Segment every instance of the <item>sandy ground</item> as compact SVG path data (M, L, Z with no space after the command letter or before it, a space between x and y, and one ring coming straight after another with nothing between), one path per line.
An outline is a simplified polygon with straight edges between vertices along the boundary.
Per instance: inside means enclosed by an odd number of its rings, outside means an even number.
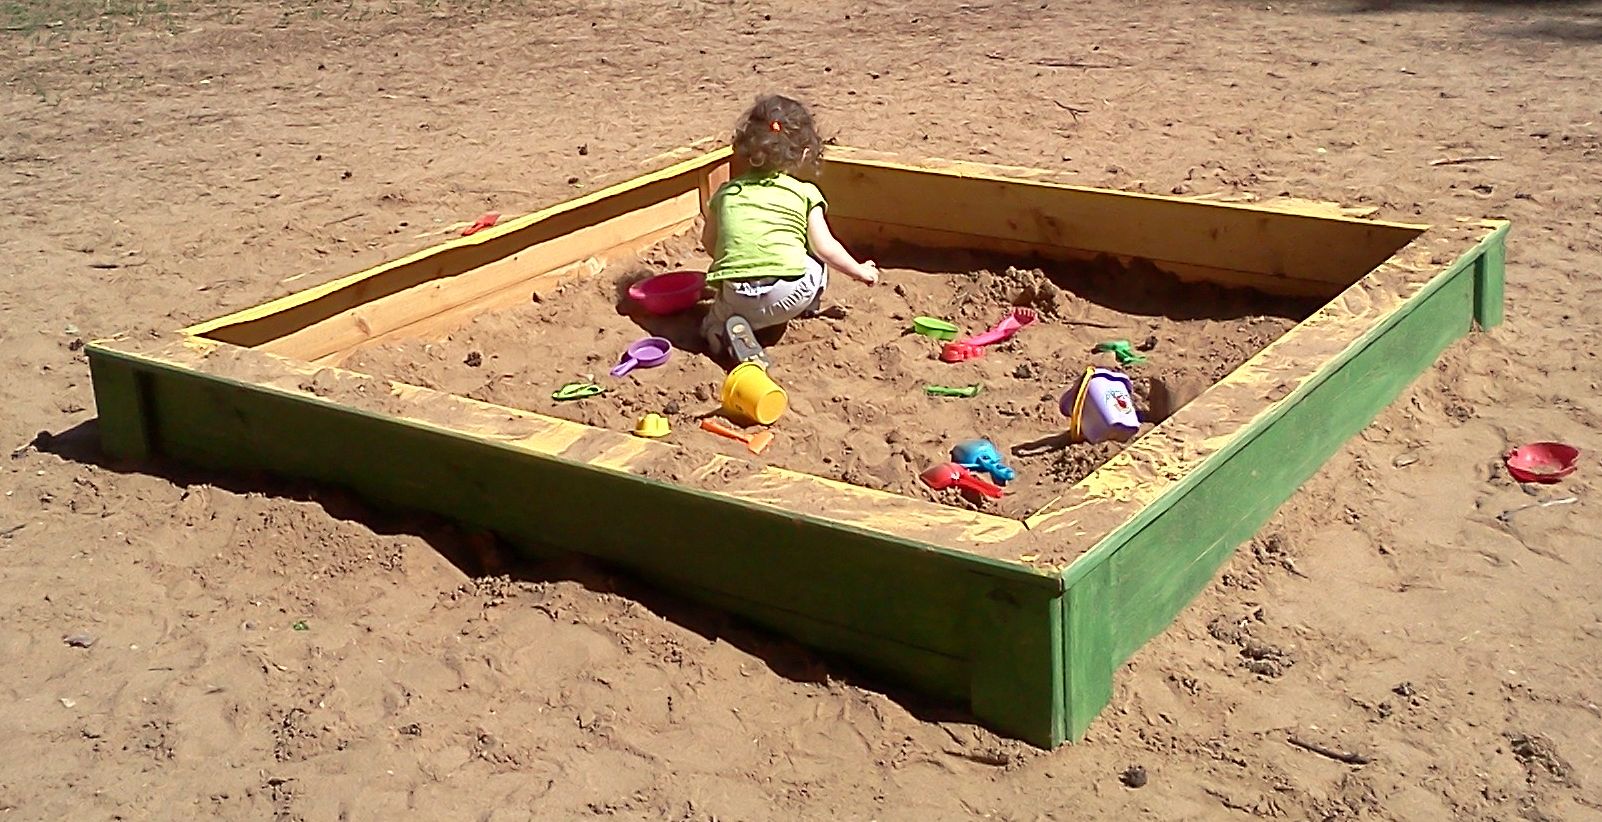
M264 3L192 13L181 4L0 3L0 177L0 408L0 816L18 819L240 818L1063 819L1129 814L1145 818L1593 819L1602 817L1602 636L1597 363L1598 162L1602 157L1602 16L1589 4L1067 3L605 3ZM1083 743L1047 755L988 735L961 716L732 622L588 567L505 568L493 550L434 522L379 515L337 493L155 465L109 465L93 447L93 401L79 342L99 334L170 328L280 295L424 245L418 234L491 210L526 212L726 126L752 96L771 87L805 94L839 142L916 155L1050 166L1091 184L1155 192L1329 198L1405 219L1512 218L1507 325L1459 343L1296 495L1190 608L1119 673L1114 701ZM1580 473L1557 488L1522 491L1496 465L1509 443L1551 437L1586 449ZM1370 759L1353 766L1287 744L1291 734Z
M771 375L787 392L790 408L772 427L773 443L756 456L739 443L700 431L699 420L721 414L742 427L750 421L720 411L725 366L707 355L699 331L705 305L669 317L650 316L625 296L629 284L665 270L705 270L708 261L690 237L677 237L644 252L640 262L614 265L592 279L568 284L539 301L481 315L444 336L374 344L355 351L341 364L356 371L628 433L646 412L666 415L675 433L667 438L681 452L679 481L716 489L721 478L696 479L694 472L717 452L920 499L1022 518L1037 512L1123 447L1119 442L1069 442L1060 402L1091 365L1128 374L1141 420L1159 422L1174 403L1159 398L1156 414L1149 406L1154 379L1181 403L1232 370L1317 308L1320 301L1275 297L1246 289L1182 282L1171 276L1108 261L1021 269L1001 260L942 253L942 271L887 267L872 288L837 275L825 293L824 315L764 330ZM952 458L952 447L977 437L992 441L1013 473L1000 500L955 488L931 489L918 479L923 470ZM957 364L939 360L942 344L911 331L913 317L938 316L959 325L962 336L980 333L1022 305L1035 319L1008 341L987 347L982 357ZM607 373L627 346L646 335L659 335L674 345L666 362L614 378ZM593 380L606 392L580 401L557 401L551 393L566 382ZM1141 349L1140 361L1120 366L1114 353L1094 351L1098 341L1121 340ZM934 398L923 390L928 385L980 386L972 398Z

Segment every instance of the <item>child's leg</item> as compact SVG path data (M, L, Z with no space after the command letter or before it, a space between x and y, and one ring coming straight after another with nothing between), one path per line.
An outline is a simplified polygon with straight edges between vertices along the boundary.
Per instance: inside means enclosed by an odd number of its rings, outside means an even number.
M822 261L809 254L806 261L808 277L817 276L822 279L811 302L798 316L805 318L816 317L822 313L822 295L827 286L828 275L827 267Z
M770 365L770 361L754 337L750 322L738 313L739 294L733 288L719 288L714 303L710 306L701 326L701 332L708 345L708 351L714 359L730 358L735 360L756 362L765 368ZM736 300L729 299L732 294Z
M805 261L805 271L802 277L795 280L779 281L759 295L754 297L752 305L742 307L741 314L750 320L754 328L760 329L782 324L803 315L820 306L822 295L827 285L827 269L822 263L809 255Z
M721 355L725 349L724 328L727 320L736 314L746 319L753 331L785 323L818 306L827 283L827 269L822 263L808 256L804 276L796 280L731 281L720 286L700 329L714 356Z
M739 315L748 320L754 329L761 329L785 323L795 318L818 301L826 285L827 273L821 264L809 264L803 277L793 280L738 281L725 283L720 289L708 315L706 329L718 325L732 315Z
M701 327L701 334L708 344L709 352L715 357L721 357L726 348L724 327L728 318L736 313L726 296L730 292L724 287L720 286L716 290L713 301L707 312Z

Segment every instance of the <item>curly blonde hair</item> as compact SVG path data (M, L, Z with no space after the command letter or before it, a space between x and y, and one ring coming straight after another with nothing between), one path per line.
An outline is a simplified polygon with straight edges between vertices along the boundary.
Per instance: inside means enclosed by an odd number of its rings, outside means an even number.
M817 132L812 115L801 102L778 94L759 97L736 126L732 149L750 170L761 172L781 172L803 178L815 177L821 172L823 144Z

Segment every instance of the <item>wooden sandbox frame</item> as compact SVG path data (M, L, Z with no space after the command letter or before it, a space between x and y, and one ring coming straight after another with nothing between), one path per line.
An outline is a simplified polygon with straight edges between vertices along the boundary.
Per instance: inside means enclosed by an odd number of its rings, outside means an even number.
M836 233L859 253L908 246L978 250L1039 260L1143 259L1183 278L1328 299L1324 306L1034 516L1022 521L952 508L771 467L744 472L717 493L652 479L644 471L676 446L339 369L349 352L374 341L443 335L478 312L515 305L691 228L704 200L728 175L729 149L686 149L651 173L399 260L166 336L109 338L88 345L103 448L120 459L164 458L229 470L258 470L348 487L378 503L436 512L536 553L583 552L931 694L965 703L981 724L1046 748L1080 737L1111 697L1115 671L1138 647L1163 629L1286 498L1457 338L1501 321L1506 222L1471 220L1430 227L1363 219L1317 204L1241 205L1068 186L1039 171L959 163L908 165L858 151L832 150L824 180ZM737 460L716 456L700 470L714 474Z

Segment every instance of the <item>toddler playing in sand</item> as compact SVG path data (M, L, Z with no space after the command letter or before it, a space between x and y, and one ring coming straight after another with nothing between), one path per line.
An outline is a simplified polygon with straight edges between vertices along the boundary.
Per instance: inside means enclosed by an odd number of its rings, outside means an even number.
M730 350L730 337L786 323L793 318L819 314L830 267L869 285L878 281L878 268L872 261L858 262L832 234L825 218L825 197L813 181L821 170L822 144L809 111L800 103L781 95L760 97L738 124L733 139L733 177L711 196L706 210L702 241L713 261L706 280L717 292L701 330L716 357Z

